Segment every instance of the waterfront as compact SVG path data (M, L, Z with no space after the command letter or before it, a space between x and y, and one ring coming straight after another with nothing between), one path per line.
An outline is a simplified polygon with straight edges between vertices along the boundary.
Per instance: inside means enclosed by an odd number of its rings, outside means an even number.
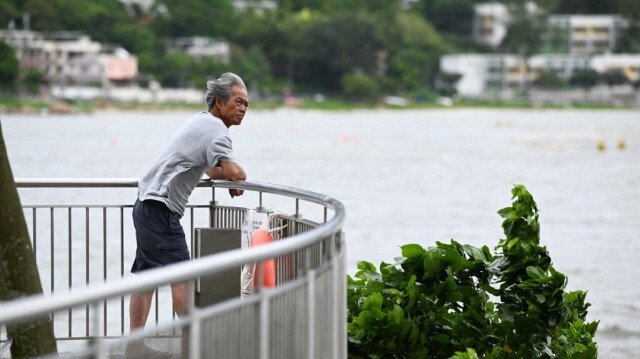
M640 212L640 168L637 164L640 153L640 111L512 110L394 110L327 112L280 109L271 111L249 111L242 126L230 129L239 160L252 180L289 185L327 194L342 201L347 209L346 232L349 272L354 274L357 261L390 262L400 254L399 245L416 242L426 247L453 238L459 242L493 248L502 236L497 210L510 204L510 191L513 184L522 183L532 192L541 212L542 244L548 246L555 268L569 276L569 290L588 290L589 319L601 321L597 337L602 358L629 358L640 350L640 325L635 321L640 311L636 253L640 247L638 216ZM62 116L2 115L2 127L15 177L136 178L162 149L171 134L191 113L104 113ZM597 148L601 141L606 147L602 152ZM620 141L627 147L618 149Z

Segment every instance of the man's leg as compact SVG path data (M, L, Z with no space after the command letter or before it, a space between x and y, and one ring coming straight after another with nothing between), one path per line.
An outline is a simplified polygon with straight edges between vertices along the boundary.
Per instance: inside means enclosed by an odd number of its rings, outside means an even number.
M153 295L153 291L143 293L133 294L130 299L129 313L130 317L130 331L141 328L145 326L150 309Z
M187 292L188 288L187 283L177 283L171 285L174 312L179 316L186 313L187 305L187 300L188 296Z

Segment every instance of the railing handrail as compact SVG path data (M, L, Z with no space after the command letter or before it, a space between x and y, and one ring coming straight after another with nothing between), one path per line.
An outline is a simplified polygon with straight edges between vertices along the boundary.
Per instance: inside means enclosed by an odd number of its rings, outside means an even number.
M40 317L56 311L85 304L94 303L132 293L150 290L164 284L182 282L248 263L257 262L301 249L320 239L339 233L345 220L345 209L341 202L326 195L286 186L244 181L233 182L227 181L203 181L198 185L203 187L210 186L224 188L234 188L278 194L323 204L334 210L334 216L319 227L296 235L282 241L277 241L267 245L244 249L238 249L204 257L166 267L146 271L140 274L79 288L73 288L67 292L57 292L52 296L38 295L26 297L11 301L0 303L0 323L10 323L31 318ZM16 179L16 183L19 188L30 187L97 187L137 187L137 180L77 180L62 179L58 180Z
M338 205L344 209L342 205L336 200L328 196L315 192L287 186L262 182L243 181L207 180L202 179L197 185L197 187L241 188L247 190L259 192L264 192L302 199L313 203L326 204L333 209ZM18 188L136 188L138 185L138 179L126 178L98 179L89 178L16 178L15 183Z

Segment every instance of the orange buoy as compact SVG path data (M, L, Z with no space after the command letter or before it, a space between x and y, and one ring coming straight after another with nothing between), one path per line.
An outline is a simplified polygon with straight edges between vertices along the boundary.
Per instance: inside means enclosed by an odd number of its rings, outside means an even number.
M272 257L261 262L261 264L257 265L254 276L254 287L258 287L258 281L261 275L262 277L262 286L272 288L276 286L275 273L275 261ZM260 229L255 231L251 238L251 247L270 243L274 240L267 230Z

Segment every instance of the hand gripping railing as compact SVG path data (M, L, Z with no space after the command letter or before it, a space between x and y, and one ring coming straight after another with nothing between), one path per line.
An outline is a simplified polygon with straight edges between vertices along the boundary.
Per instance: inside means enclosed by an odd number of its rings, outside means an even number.
M320 204L327 209L333 210L333 216L317 227L271 244L242 250L238 249L204 257L162 268L147 271L135 276L129 276L107 282L91 284L85 287L74 287L65 292L57 291L51 295L38 295L0 303L0 324L18 323L71 308L86 305L98 310L98 305L108 299L150 290L170 283L189 282L193 291L193 281L198 278L247 264L296 253L302 253L316 243L326 240L329 260L322 267L308 268L308 273L281 287L260 290L254 298L220 305L208 311L190 306L190 313L171 324L189 328L188 352L190 358L199 358L207 341L201 340L200 328L203 323L210 325L214 314L245 305L256 305L259 313L259 338L255 341L261 359L280 355L273 347L280 346L267 331L275 326L269 322L269 311L278 309L278 300L283 300L285 306L293 306L288 302L303 298L303 303L298 312L290 315L300 315L300 310L308 314L307 319L310 323L303 324L308 330L303 341L306 348L292 348L295 356L311 358L329 349L330 354L322 357L346 358L346 307L345 248L341 231L345 218L345 211L342 203L328 196L305 190L284 186L257 182L202 181L198 187L213 186L215 195L215 188L234 188L258 192L262 207L262 193L295 198L297 211L299 200ZM19 188L96 188L137 187L135 180L79 180L57 179L53 180L16 180ZM90 347L91 355L105 357L105 344ZM319 327L315 322L325 316L336 318L327 326ZM303 288L302 297L287 298L287 292L299 291ZM317 310L326 310L328 304L331 313L318 313ZM133 333L132 337L145 337L143 333ZM323 302L323 297L331 297L330 304ZM325 328L328 333L319 333L317 328ZM93 325L96 329L100 326L99 318ZM100 343L99 335L95 335L94 343ZM327 287L318 287L325 282L329 283ZM300 330L294 327L293 333ZM301 356L294 353L306 353Z

